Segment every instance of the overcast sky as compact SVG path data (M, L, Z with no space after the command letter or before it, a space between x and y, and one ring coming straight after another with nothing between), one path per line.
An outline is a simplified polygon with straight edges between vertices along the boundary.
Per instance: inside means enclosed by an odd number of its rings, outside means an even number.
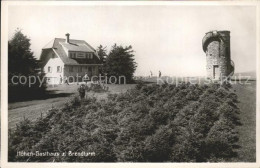
M227 30L231 31L231 58L235 63L235 71L240 72L255 71L256 67L256 12L255 7L245 6L54 6L11 6L8 13L9 25L9 32L8 37L11 39L16 28L21 28L23 33L31 39L31 48L37 58L39 58L42 48L55 37L64 38L66 33L70 33L72 39L78 39L86 41L95 48L101 44L109 49L115 43L122 45L132 45L135 52L135 59L138 65L135 75L149 75L150 69L156 76L160 69L163 75L175 76L201 76L206 74L206 59L205 54L202 49L202 39L206 32L213 30Z

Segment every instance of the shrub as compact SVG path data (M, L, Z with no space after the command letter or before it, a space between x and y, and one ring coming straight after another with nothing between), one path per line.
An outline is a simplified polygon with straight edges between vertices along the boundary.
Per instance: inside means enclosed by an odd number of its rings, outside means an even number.
M221 86L216 84L210 85L192 85L188 83L182 83L177 86L166 83L162 85L147 85L139 84L133 89L121 94L109 94L107 100L99 100L88 96L80 101L78 97L73 98L61 109L51 108L45 117L40 117L37 121L33 122L25 119L18 125L16 129L9 132L9 161L38 161L77 162L112 162L116 161L125 162L162 162L166 161L181 162L230 161L231 158L236 156L235 150L237 146L238 138L236 128L239 123L239 110L237 106L237 96L230 89L226 89ZM84 151L95 152L95 156L87 157L70 157L66 156L54 157L36 157L32 158L16 156L16 150L31 151L65 152L69 151L78 152Z

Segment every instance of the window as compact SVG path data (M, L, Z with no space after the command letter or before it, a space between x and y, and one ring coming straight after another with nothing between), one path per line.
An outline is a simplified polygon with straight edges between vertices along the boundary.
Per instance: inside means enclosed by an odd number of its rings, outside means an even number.
M61 66L57 66L57 72L62 72L62 70Z
M86 58L86 54L82 52L78 52L77 54L77 58L83 59Z
M94 67L96 66L92 67L92 72L95 73L96 73L96 67Z
M92 67L88 67L88 71L91 72L92 72Z
M51 67L49 65L48 69L48 73L51 73L52 71Z
M93 55L94 54L90 53L85 54L87 55L87 59L93 59Z
M82 72L82 67L80 65L78 68L78 72Z
M76 58L76 53L72 52L69 53L70 58Z
M69 72L73 72L73 66L69 66Z

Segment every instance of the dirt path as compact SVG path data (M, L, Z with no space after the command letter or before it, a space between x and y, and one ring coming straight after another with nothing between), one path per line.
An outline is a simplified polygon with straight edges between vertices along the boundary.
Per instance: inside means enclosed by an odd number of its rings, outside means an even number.
M68 86L60 85L62 86L48 88L48 91L53 91L53 95L58 95L62 94L62 96L56 96L58 97L52 96L55 98L49 98L41 100L36 100L20 102L9 103L8 108L8 120L9 124L8 127L10 128L14 128L18 122L24 118L27 118L31 120L34 120L41 116L42 113L44 115L47 111L53 107L60 107L66 103L73 95L75 95L77 87L70 85L72 86Z

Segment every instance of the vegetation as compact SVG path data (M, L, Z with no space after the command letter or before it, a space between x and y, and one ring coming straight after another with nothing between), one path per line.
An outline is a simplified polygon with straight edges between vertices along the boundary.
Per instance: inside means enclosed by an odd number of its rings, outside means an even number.
M102 63L105 63L106 55L107 57L107 52L106 47L104 47L101 45L97 47L97 52L99 56Z
M97 47L97 52L101 61L102 64L105 64L107 55L107 52L106 47L104 47L101 45ZM105 71L103 66L100 66L99 69L100 74L103 75L104 75Z
M35 122L25 119L17 125L16 130L9 130L9 161L55 161L59 162L63 161L70 162L112 162L116 161L123 162L204 162L229 161L236 156L236 151L238 139L238 134L236 129L240 122L238 117L239 111L237 107L237 95L230 91L230 85L219 86L219 84L203 85L192 85L188 83L182 83L177 86L168 84L158 85L145 85L140 83L133 89L129 90L125 93L117 94L110 94L106 100L98 100L88 97L80 101L77 97L73 99L62 108L49 110L46 117L41 117ZM96 156L84 156L80 157L72 156L47 156L43 157L17 156L17 151L22 151L33 152L37 151L44 152L56 152L60 153L72 151L75 152L94 152Z
M125 82L125 83L129 83L133 82L133 75L135 71L137 66L135 61L134 60L134 56L132 48L132 46L128 46L124 47L122 46L118 46L116 43L112 48L107 57L104 66L104 70L108 77L109 77L113 76L117 78L117 83L119 82L119 78L120 76L124 76L126 81L121 81L121 84ZM113 82L115 81L110 81Z
M23 100L29 98L42 95L45 91L45 82L41 86L39 80L36 80L39 77L42 81L44 74L40 74L39 63L36 59L31 51L30 47L31 45L30 40L27 36L22 33L20 29L17 29L12 39L8 43L8 97L9 101L21 99ZM35 83L34 80L31 80L34 84L30 85L29 82L29 76L35 76ZM12 77L17 76L16 79Z

